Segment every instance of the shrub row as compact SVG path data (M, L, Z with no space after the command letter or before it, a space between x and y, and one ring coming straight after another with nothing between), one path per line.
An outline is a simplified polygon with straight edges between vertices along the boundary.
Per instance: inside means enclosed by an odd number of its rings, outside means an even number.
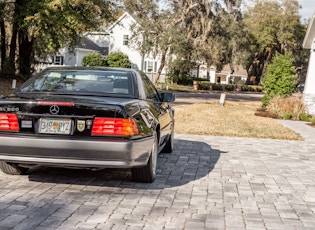
M261 86L247 85L241 85L229 84L211 83L211 84L207 81L195 81L194 84L198 83L198 90L205 90L224 91L239 91L258 92L262 92L262 88Z

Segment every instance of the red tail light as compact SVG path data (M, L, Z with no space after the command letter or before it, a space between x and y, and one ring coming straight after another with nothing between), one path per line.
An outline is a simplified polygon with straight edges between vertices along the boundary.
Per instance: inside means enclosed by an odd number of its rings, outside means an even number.
M106 118L96 117L93 124L92 131L92 135L113 136L129 136L133 135L138 134L138 129L136 124L134 120L132 119L112 118Z
M19 131L19 127L18 118L16 114L2 113L0 113L0 131Z

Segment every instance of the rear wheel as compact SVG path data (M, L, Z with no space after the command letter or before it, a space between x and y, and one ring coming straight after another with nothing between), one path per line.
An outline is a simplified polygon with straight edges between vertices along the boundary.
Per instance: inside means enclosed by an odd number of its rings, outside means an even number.
M0 167L1 171L7 174L16 175L22 175L26 173L28 169L26 168L21 167L14 163L9 163L2 161L0 161Z
M132 174L132 178L134 181L141 182L150 183L154 181L156 176L157 168L158 148L158 140L156 132L154 132L154 142L152 146L152 149L150 157L148 162L146 166L141 168L132 168L131 170Z

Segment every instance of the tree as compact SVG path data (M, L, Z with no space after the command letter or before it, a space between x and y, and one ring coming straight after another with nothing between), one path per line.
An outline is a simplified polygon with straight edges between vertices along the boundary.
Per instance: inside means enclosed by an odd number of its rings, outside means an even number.
M262 83L264 74L268 65L276 53L285 54L291 52L293 55L296 65L300 65L303 61L303 53L302 44L305 32L305 28L300 24L299 5L297 0L284 0L280 1L272 0L254 0L254 7L249 7L245 15L245 21L248 32L252 34L253 40L252 45L248 47L252 54L247 66L248 76L256 76L256 83Z
M87 54L82 60L82 66L103 66L105 65L105 61L101 54L97 52L91 52Z
M12 26L10 27L11 31L10 48L9 52L1 50L1 54L5 53L9 53L6 70L10 67L18 66L18 71L23 75L30 75L32 65L35 61L35 57L44 59L47 55L56 53L60 47L64 47L73 48L76 44L78 35L93 29L97 29L107 21L112 18L114 11L114 7L109 1L97 0L83 1L85 0L66 0L62 1L58 0L16 0L14 1L3 1L8 4L9 2L13 5L11 8L10 17L8 20ZM15 68L10 72L15 73Z
M131 64L131 63L128 56L125 54L121 52L111 52L106 58L106 62L108 66L113 67L130 68Z
M295 90L296 84L295 69L293 63L293 58L292 54L288 53L289 54L279 54L274 57L272 63L268 65L266 73L263 80L263 87L265 94L262 100L263 107L265 107L269 104L270 100L276 96L280 96L285 97L291 95Z
M139 33L143 35L143 39L137 39L136 48L143 55L153 54L153 56L159 53L161 54L161 64L153 81L156 82L163 68L168 60L168 67L179 69L176 64L181 62L174 62L173 57L184 60L187 65L192 66L201 62L206 62L208 66L215 65L218 69L224 65L230 62L232 69L235 64L239 64L250 55L246 48L250 40L246 32L240 8L242 0L208 1L203 0L193 1L183 0L173 1L160 10L156 1L142 0L126 0L126 6L127 10L136 14L139 26L134 28L135 37L139 37Z
M167 61L167 58L171 59L172 55L174 55L178 58L182 57L189 60L196 58L195 49L186 49L183 47L195 47L200 44L194 41L206 34L211 27L211 20L206 20L211 18L213 5L216 5L209 1L200 0L198 1L186 1L188 0L173 1L162 10L160 10L157 1L145 0L128 0L124 2L127 10L136 14L140 27L135 27L133 32L137 38L141 33L143 38L141 42L136 42L136 47L142 55L147 55L151 54L154 56L161 54L161 64L153 81L157 81ZM184 44L180 47L178 43Z

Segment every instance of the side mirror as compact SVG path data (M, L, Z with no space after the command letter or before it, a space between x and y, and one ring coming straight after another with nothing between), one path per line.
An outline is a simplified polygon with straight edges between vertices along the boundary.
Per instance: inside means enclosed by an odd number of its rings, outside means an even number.
M174 102L175 100L175 94L173 93L169 93L163 92L162 94L161 92L162 101L165 102Z

